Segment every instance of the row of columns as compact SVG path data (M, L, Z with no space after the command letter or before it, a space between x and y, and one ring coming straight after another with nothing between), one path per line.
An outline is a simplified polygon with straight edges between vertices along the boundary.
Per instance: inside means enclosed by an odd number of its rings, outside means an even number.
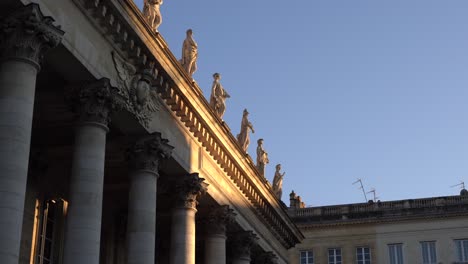
M40 60L46 51L57 46L61 41L64 32L52 24L53 18L43 16L37 4L31 4L18 10L3 18L0 23L1 34L0 53L0 210L0 264L18 264L21 234L26 188L34 103L36 79L37 74L40 70Z
M0 264L17 264L19 260L19 253L28 167L36 78L40 68L40 60L46 51L58 45L64 33L59 27L53 25L53 18L43 16L37 4L30 4L13 13L1 22L2 33L0 71L0 172L0 257ZM75 133L75 143L70 181L70 195L65 237L64 264L99 264L106 139L111 112L114 108L110 79L103 78L72 92L72 103L79 116L79 121ZM173 147L158 133L153 133L138 140L129 150L128 160L131 167L128 213L127 240L127 264L155 264L156 216L157 182L160 161L171 156ZM176 184L177 202L172 214L171 253L170 264L195 264L195 217L198 197L206 191L208 185L196 174L189 174ZM206 238L205 257L207 264L226 264L226 226L233 218L233 211L226 206L222 206L209 214L205 221L213 230ZM234 254L234 264L250 263L250 248L256 239L252 232L242 232L233 237L238 240Z

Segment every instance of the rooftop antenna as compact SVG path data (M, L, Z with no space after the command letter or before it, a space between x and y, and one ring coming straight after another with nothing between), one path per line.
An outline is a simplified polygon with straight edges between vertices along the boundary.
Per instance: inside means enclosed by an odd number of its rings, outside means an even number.
M465 185L464 181L460 181L460 183L455 185L449 186L452 188L460 186L460 189L465 189Z
M366 203L368 201L367 198L365 190L361 179L359 178L358 177L357 181L353 182L353 186L354 185L357 183L361 184L360 185L359 189L361 189L363 193L365 200Z
M366 193L373 193L373 201L376 202L377 202L377 199L380 198L376 196L376 192L375 188L373 188L368 192Z

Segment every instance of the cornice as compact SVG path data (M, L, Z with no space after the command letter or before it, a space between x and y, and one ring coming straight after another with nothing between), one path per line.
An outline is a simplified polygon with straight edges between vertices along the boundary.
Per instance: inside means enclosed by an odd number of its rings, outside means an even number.
M292 222L282 204L274 195L268 185L266 179L260 176L252 160L240 147L237 141L223 121L219 119L210 107L197 84L186 73L170 50L162 36L151 29L132 0L73 0L95 23L102 32L110 41L115 43L122 56L131 61L140 69L150 68L154 70L158 92L166 105L187 129L202 145L251 203L254 208L255 212L264 223L271 227L271 231L286 248L292 247L304 238L299 230Z
M294 209L290 209L289 213L297 225L302 229L311 229L319 227L364 224L371 224L419 220L424 219L439 219L453 217L468 217L468 196L461 196L451 196L404 200L370 203L347 204L341 205L325 206Z
M302 230L310 230L318 228L333 227L341 226L358 225L384 224L389 223L397 223L415 221L423 221L431 219L450 219L464 217L468 217L468 211L463 213L440 214L434 215L408 216L389 217L373 218L367 218L347 220L323 221L313 221L307 222L297 223L297 226Z

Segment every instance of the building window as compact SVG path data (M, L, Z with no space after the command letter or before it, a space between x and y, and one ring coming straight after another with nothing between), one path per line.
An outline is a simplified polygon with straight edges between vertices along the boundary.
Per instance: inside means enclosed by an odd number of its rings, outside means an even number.
M33 239L34 243L32 249L32 254L34 257L34 264L46 264L59 263L59 259L61 258L62 248L64 220L67 206L67 202L61 199L50 199L41 203L37 200L36 213L35 213L37 221L36 221L33 233Z
M341 248L332 248L328 249L328 264L342 264L342 259Z
M371 257L370 248L368 247L358 247L356 250L356 263L359 264L371 264Z
M300 264L313 264L314 262L314 260L313 251L301 251L300 254Z
M388 246L389 252L390 264L403 264L403 251L402 244L389 244Z
M455 240L457 256L457 261L460 262L468 262L468 239L461 239L459 240Z
M423 241L425 242L421 242L421 245L423 264L437 264L436 246L436 242L434 241Z

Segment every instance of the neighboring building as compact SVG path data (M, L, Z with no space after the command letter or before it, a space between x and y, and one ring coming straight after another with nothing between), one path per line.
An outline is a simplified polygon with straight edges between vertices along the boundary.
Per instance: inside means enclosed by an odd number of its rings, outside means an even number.
M468 192L464 189L459 196L452 196L381 202L375 202L301 208L298 204L298 198L295 193L291 193L290 215L305 237L302 243L290 250L290 263L307 264L345 264L349 263L362 264L437 264L468 263Z
M277 199L266 180L260 175L252 160L242 149L228 127L210 107L201 90L172 53L160 33L154 31L132 0L0 0L0 264L121 264L128 263L137 264L169 263L174 264L217 263L288 263L288 250L304 238L288 216L286 207Z

